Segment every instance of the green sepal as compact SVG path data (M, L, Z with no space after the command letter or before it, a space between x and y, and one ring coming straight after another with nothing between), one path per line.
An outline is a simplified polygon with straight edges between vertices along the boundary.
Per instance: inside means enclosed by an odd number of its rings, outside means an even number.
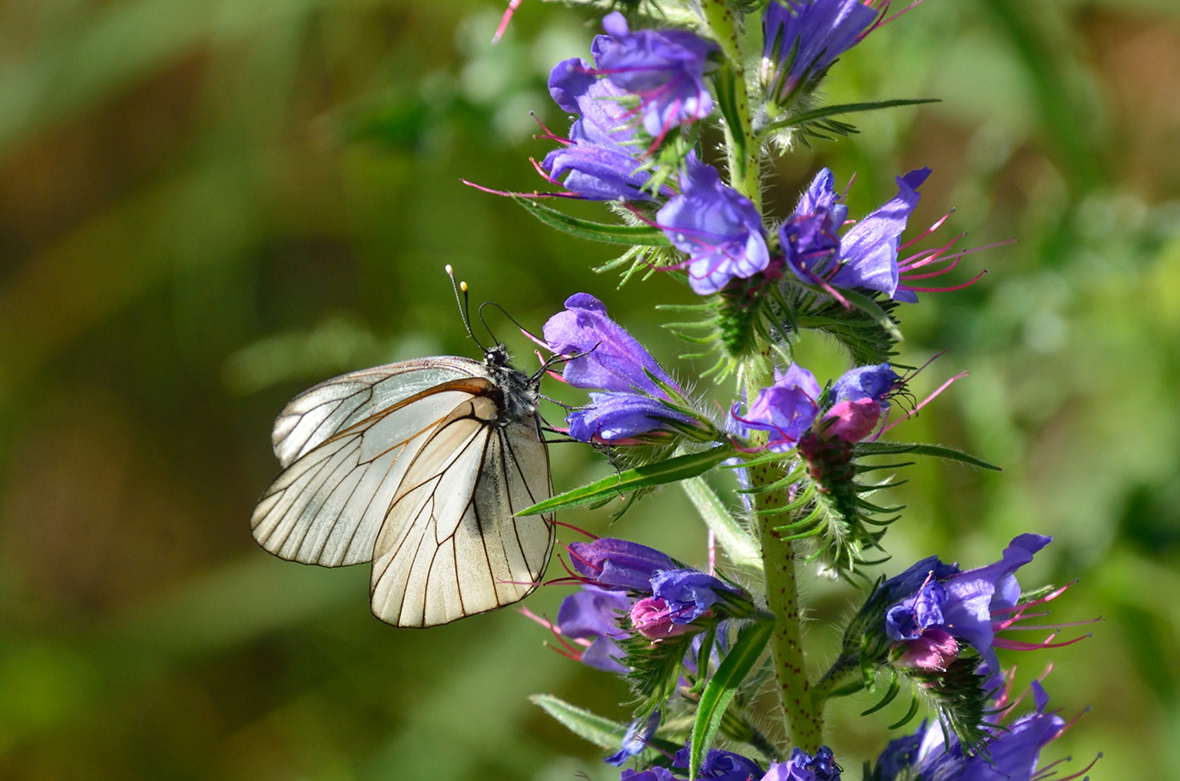
M806 133L806 126L834 116L891 108L942 102L938 99L895 99L883 101L832 105L797 114L771 123L762 129L760 136L762 140L774 133L793 128L802 128ZM833 132L840 132L827 125L819 125ZM841 122L837 127L843 126L855 131L850 125Z
M686 479L700 475L734 455L735 451L728 445L720 445L708 450L674 457L666 460L630 469L558 495L520 511L515 515L524 516L553 512L592 503L599 500Z
M553 695L547 694L537 694L529 697L530 701L537 705L576 735L602 748L614 751L620 750L627 726L570 704Z
M956 461L980 468L1002 472L1002 468L978 458L954 449L942 446L926 444L910 443L875 442L862 442L857 444L855 449L857 456L890 455L909 454L924 455L946 460Z
M553 228L583 239L608 243L636 246L670 246L670 242L661 229L645 225L636 226L600 223L573 217L539 202L535 199L512 195L514 200L539 220Z
M705 755L715 736L730 703L765 648L774 626L774 618L766 618L749 623L739 631L735 642L713 675L701 696L691 736L689 778L696 778Z
M625 658L622 663L629 669L626 678L637 700L634 718L644 721L656 710L661 708L677 691L685 657L690 649L694 633L684 634L654 642L637 633L616 642L625 653Z
M698 476L684 480L681 485L708 528L713 531L717 540L731 563L739 569L751 574L762 575L762 566L760 548L756 540L729 510L703 477Z

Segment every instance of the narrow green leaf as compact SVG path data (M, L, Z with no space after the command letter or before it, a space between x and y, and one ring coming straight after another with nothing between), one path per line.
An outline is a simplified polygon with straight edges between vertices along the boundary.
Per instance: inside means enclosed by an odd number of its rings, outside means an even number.
M773 618L750 623L740 630L734 645L720 665L702 694L692 732L690 754L690 779L695 779L699 773L704 756L720 725L726 710L734 696L766 646L774 626Z
M718 542L734 566L753 574L760 574L762 569L759 545L731 513L703 477L697 476L683 481L681 485L709 529L713 531Z
M853 290L841 289L840 294L850 303L869 316L897 342L903 341L903 337L896 324L885 310L876 302L867 296Z
M626 726L572 705L555 696L547 694L537 694L530 697L530 701L539 706L551 716L578 736L605 749L618 750L621 746Z
M862 442L856 446L857 455L884 455L911 454L925 455L946 460L953 460L981 468L996 471L1003 471L1000 467L955 449L936 445L912 443Z
M517 516L540 514L587 504L615 495L621 496L628 492L686 479L702 474L734 454L734 450L728 445L720 445L709 450L675 457L664 461L631 469L556 496L518 512Z
M670 246L670 242L663 232L657 228L645 225L635 226L599 223L576 218L538 202L537 200L514 195L512 199L544 223L554 228L583 239L616 244L651 246Z
M762 133L763 137L770 133L792 127L799 127L832 116L898 107L942 102L938 99L896 99L884 101L832 105L819 108L777 121L767 126ZM845 124L839 123L834 127L839 127Z

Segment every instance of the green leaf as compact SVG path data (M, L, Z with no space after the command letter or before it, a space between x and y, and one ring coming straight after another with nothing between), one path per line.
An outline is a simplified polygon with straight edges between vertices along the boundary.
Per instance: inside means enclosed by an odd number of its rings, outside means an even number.
M878 455L912 454L925 455L946 460L951 460L994 471L1002 471L1001 468L973 456L951 448L936 445L912 443L861 442L856 446L857 456Z
M730 512L703 477L691 477L682 482L681 486L710 530L714 532L717 540L731 562L738 568L753 574L762 574L762 567L759 546L755 540Z
M770 124L762 132L763 137L771 133L793 127L800 127L832 116L898 107L940 102L940 99L896 99L884 101L832 105L819 108L780 120Z
M615 495L621 496L628 492L695 477L707 471L734 454L734 450L728 445L720 445L709 450L675 457L659 462L628 470L556 496L518 512L517 516L535 515L588 504Z
M645 225L634 226L614 224L599 223L573 217L529 198L513 195L513 199L542 222L559 230L583 239L616 244L651 246L670 246L670 241L660 229Z
M702 694L698 707L691 738L689 779L696 778L707 750L714 738L727 708L744 680L760 656L768 641L774 626L773 618L750 623L740 630L734 645L720 665Z
M555 696L547 694L537 694L530 697L530 701L539 706L551 716L578 736L605 749L618 750L621 746L626 726L572 705Z

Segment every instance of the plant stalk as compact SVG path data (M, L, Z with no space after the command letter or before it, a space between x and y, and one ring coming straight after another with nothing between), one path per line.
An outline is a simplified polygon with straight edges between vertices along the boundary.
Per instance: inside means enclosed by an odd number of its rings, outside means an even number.
M753 131L751 114L740 42L733 14L724 0L700 0L706 21L735 75L735 104L740 127L735 128L725 124L726 142L731 186L751 200L756 208L761 209L761 195L758 159L760 144Z

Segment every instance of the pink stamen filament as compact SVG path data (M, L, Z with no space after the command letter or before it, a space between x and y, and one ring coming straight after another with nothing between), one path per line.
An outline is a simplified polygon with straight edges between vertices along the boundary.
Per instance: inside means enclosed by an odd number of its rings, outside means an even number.
M924 232L898 247L899 253L907 249L930 235L939 229L951 215L954 211L953 209L945 214L940 218L930 227Z
M925 399L917 405L903 417L895 421L881 432L884 433L917 414L920 410L949 387L954 382L964 377L968 376L969 372L963 371L949 379Z
M906 285L899 285L899 289L915 292L936 293L951 292L963 289L972 285L988 272L984 270L967 282L956 286L940 287L933 288L929 287L921 287Z
M497 44L505 33L514 13L523 0L510 0L507 8L491 41L492 45Z

